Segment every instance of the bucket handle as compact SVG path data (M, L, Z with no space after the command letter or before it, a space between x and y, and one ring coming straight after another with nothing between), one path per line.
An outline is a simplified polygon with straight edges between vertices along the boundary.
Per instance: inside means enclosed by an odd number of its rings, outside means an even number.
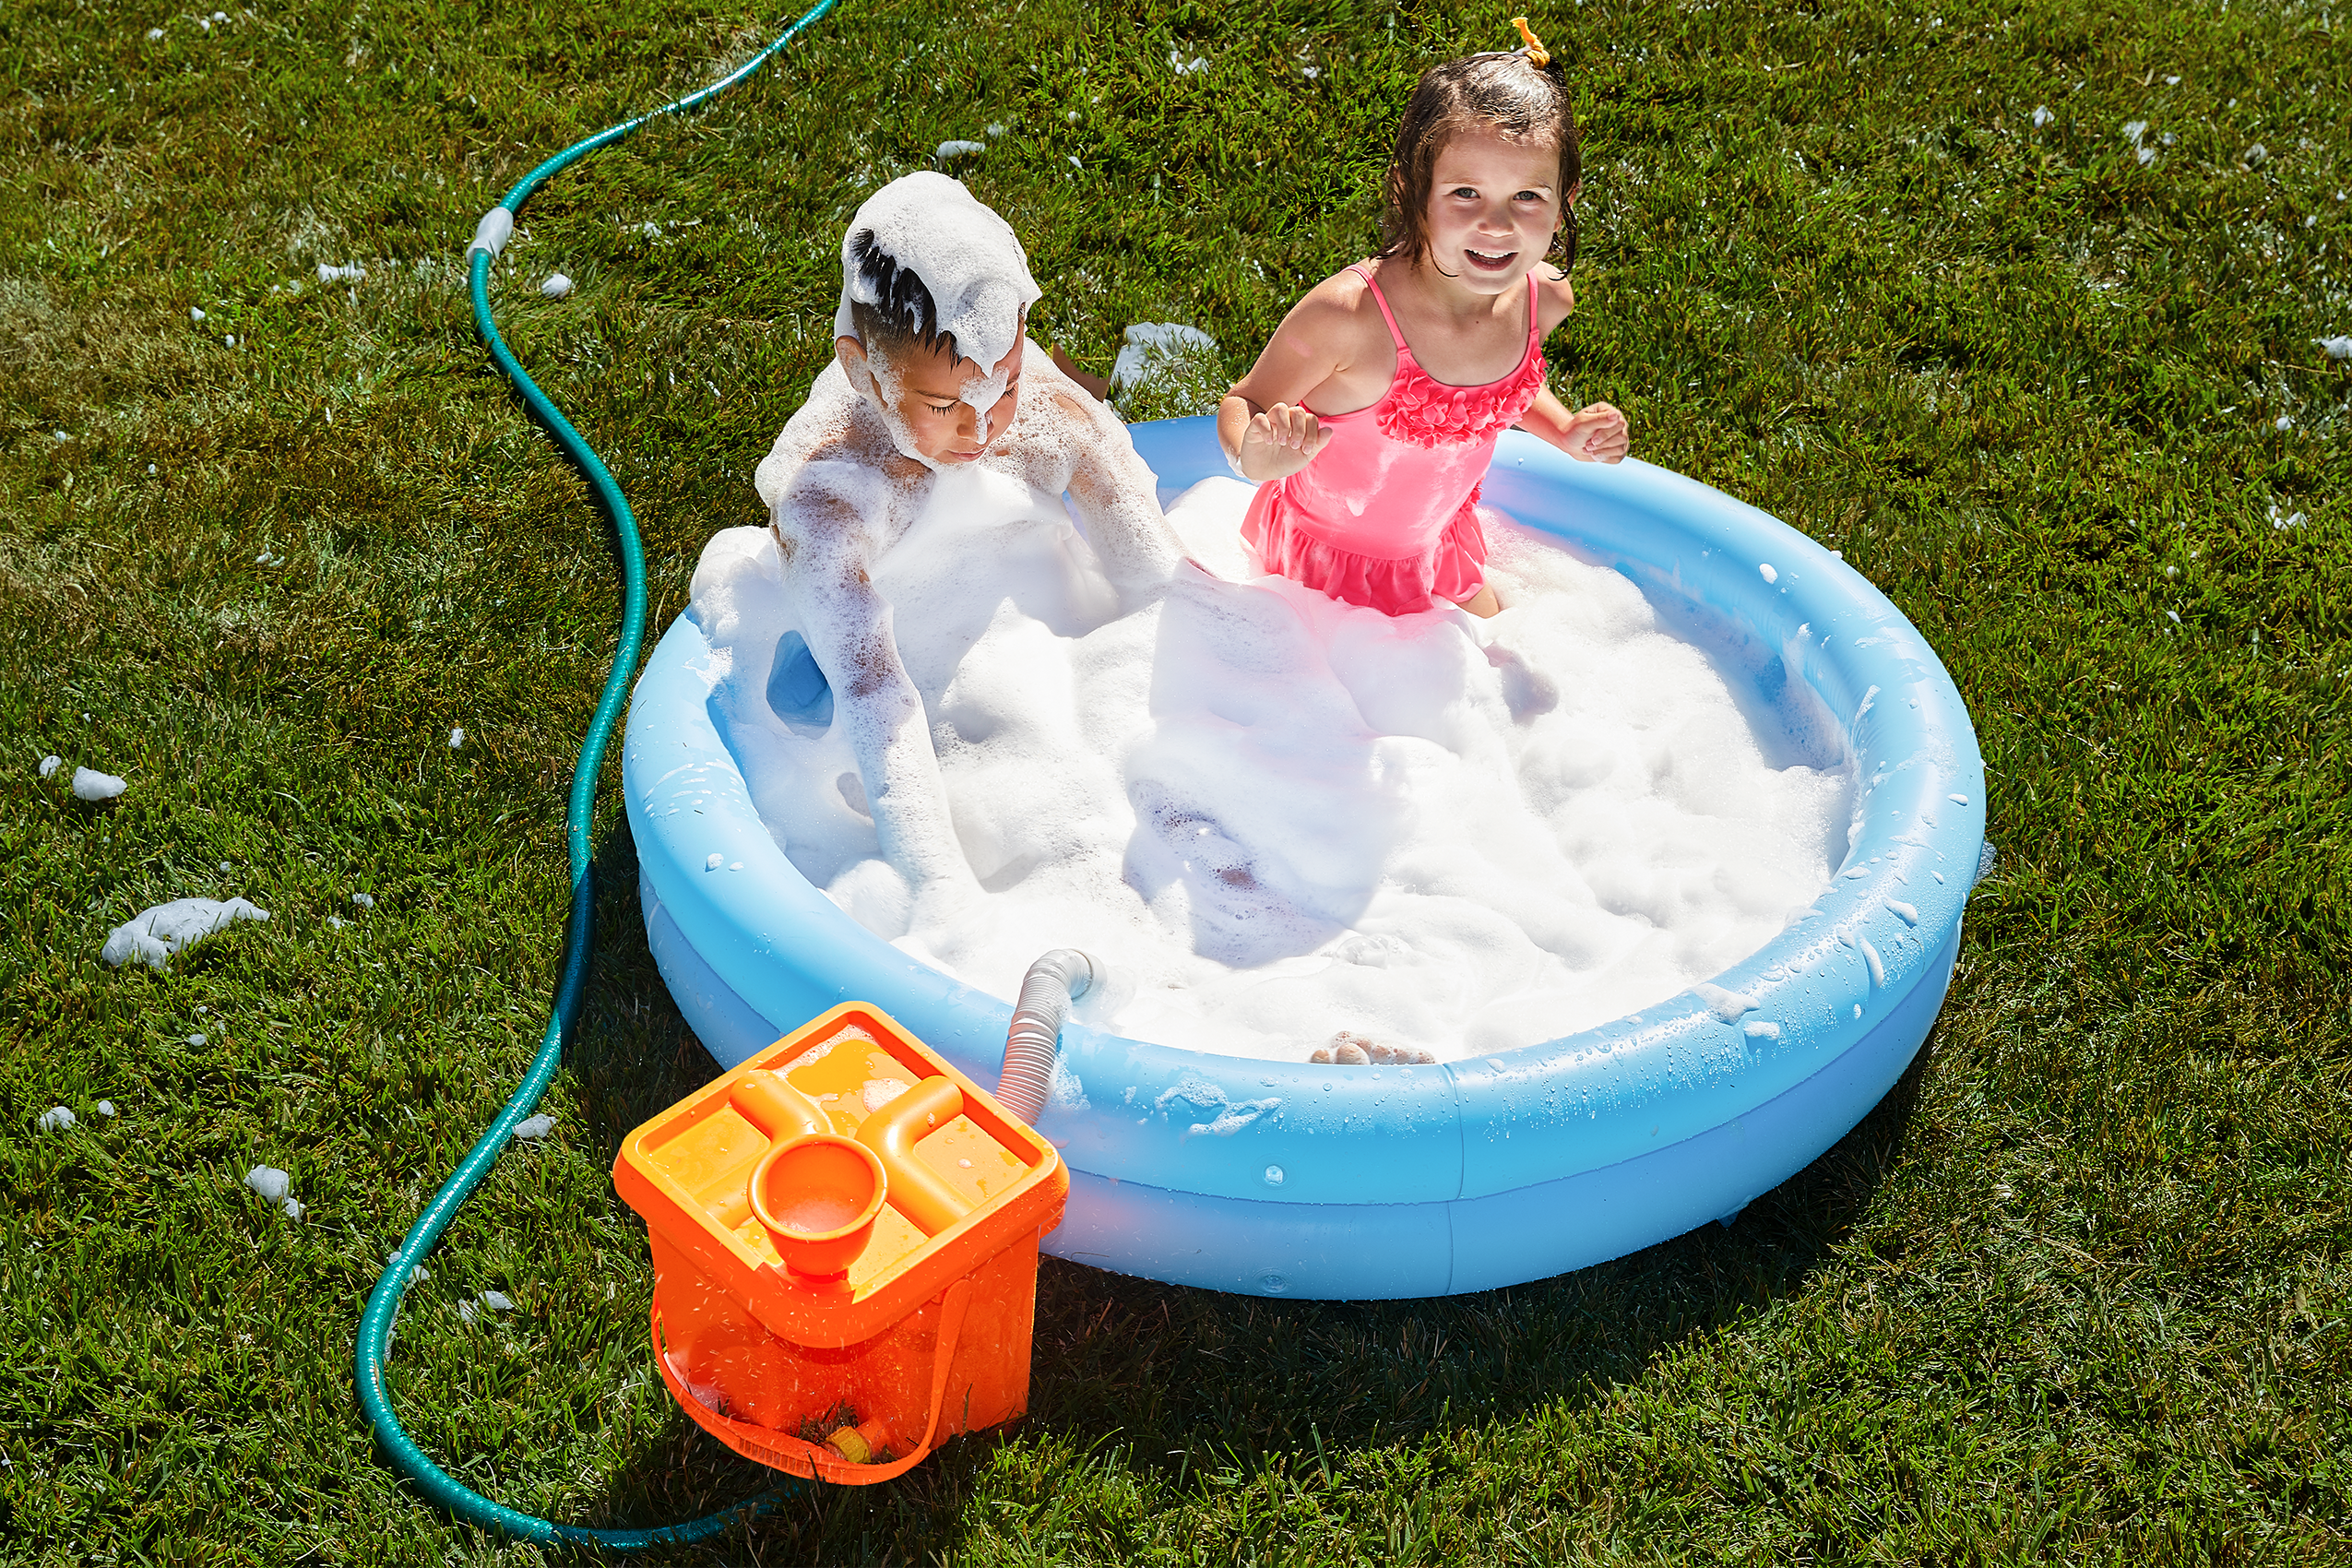
M664 1344L662 1313L657 1301L650 1313L650 1336L656 1365L674 1399L697 1424L743 1456L791 1474L845 1484L873 1484L897 1478L928 1456L938 1433L947 1386L970 1291L969 1278L958 1278L943 1293L932 1381L929 1419L922 1439L907 1455L884 1465L858 1464L843 1458L828 1447L711 1410L687 1390L671 1364Z

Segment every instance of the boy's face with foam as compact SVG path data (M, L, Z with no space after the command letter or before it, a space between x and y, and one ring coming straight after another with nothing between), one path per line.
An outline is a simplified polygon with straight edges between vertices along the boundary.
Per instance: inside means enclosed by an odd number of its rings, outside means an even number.
M837 350L854 387L883 415L900 451L940 469L975 461L1009 429L1017 409L1024 340L1016 334L1012 348L996 366L984 366L959 355L944 342L927 347L911 339L869 349L853 337L837 339Z

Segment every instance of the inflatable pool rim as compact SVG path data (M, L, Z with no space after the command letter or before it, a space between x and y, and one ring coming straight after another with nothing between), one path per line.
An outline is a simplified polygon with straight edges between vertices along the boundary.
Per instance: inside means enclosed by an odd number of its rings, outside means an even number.
M1761 949L1703 985L1607 1024L1517 1050L1434 1065L1336 1067L1204 1054L1067 1025L1051 1101L1038 1123L1072 1168L1069 1212L1049 1252L1124 1272L1232 1292L1350 1299L1433 1296L1515 1284L1604 1261L1730 1215L1821 1155L1876 1104L1916 1054L1942 1003L1983 842L1983 768L1964 704L1924 639L1886 599L1829 551L1752 506L1645 463L1584 465L1515 432L1499 448L1485 500L1627 576L1663 609L1701 612L1767 707L1834 720L1855 771L1855 811L1846 860L1808 911ZM689 612L672 624L640 676L629 717L623 777L653 954L690 1027L725 1065L845 999L877 1004L976 1077L993 1082L1012 1006L910 958L859 926L796 872L757 815L711 699L710 651ZM1166 495L1225 469L1208 419L1132 427Z

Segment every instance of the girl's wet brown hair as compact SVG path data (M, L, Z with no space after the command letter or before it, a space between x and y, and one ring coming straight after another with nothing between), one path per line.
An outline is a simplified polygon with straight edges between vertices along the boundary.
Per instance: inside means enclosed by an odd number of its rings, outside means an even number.
M1439 64L1422 74L1406 107L1384 182L1381 255L1420 264L1428 255L1427 212L1437 156L1456 134L1484 125L1515 138L1553 140L1560 152L1556 188L1562 202L1562 223L1551 250L1563 272L1574 264L1577 233L1574 211L1567 199L1581 183L1581 155L1569 89L1559 54L1538 66L1523 49L1477 54Z

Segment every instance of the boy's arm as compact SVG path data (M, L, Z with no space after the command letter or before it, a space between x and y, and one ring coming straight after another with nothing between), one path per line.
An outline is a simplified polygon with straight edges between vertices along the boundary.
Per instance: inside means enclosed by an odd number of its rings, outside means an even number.
M1578 459L1613 463L1625 457L1630 444L1626 416L1611 405L1600 401L1571 413L1547 385L1520 422L1520 426ZM1538 333L1546 337L1574 310L1575 298L1568 277L1546 263L1538 269L1536 292Z
M1164 585L1183 556L1182 547L1158 504L1155 477L1137 453L1125 428L1111 410L1085 396L1078 387L1054 386L1051 377L1039 376L1035 390L1055 410L1052 423L1067 433L1065 490L1111 582L1121 592L1123 610L1136 608L1136 597Z
M786 577L809 648L835 694L836 721L845 726L884 857L907 881L917 897L972 888L973 879L955 833L923 706L896 648L891 608L868 577L862 512L889 503L875 493L883 484L836 485L810 470L851 465L811 464L779 496L774 522Z

